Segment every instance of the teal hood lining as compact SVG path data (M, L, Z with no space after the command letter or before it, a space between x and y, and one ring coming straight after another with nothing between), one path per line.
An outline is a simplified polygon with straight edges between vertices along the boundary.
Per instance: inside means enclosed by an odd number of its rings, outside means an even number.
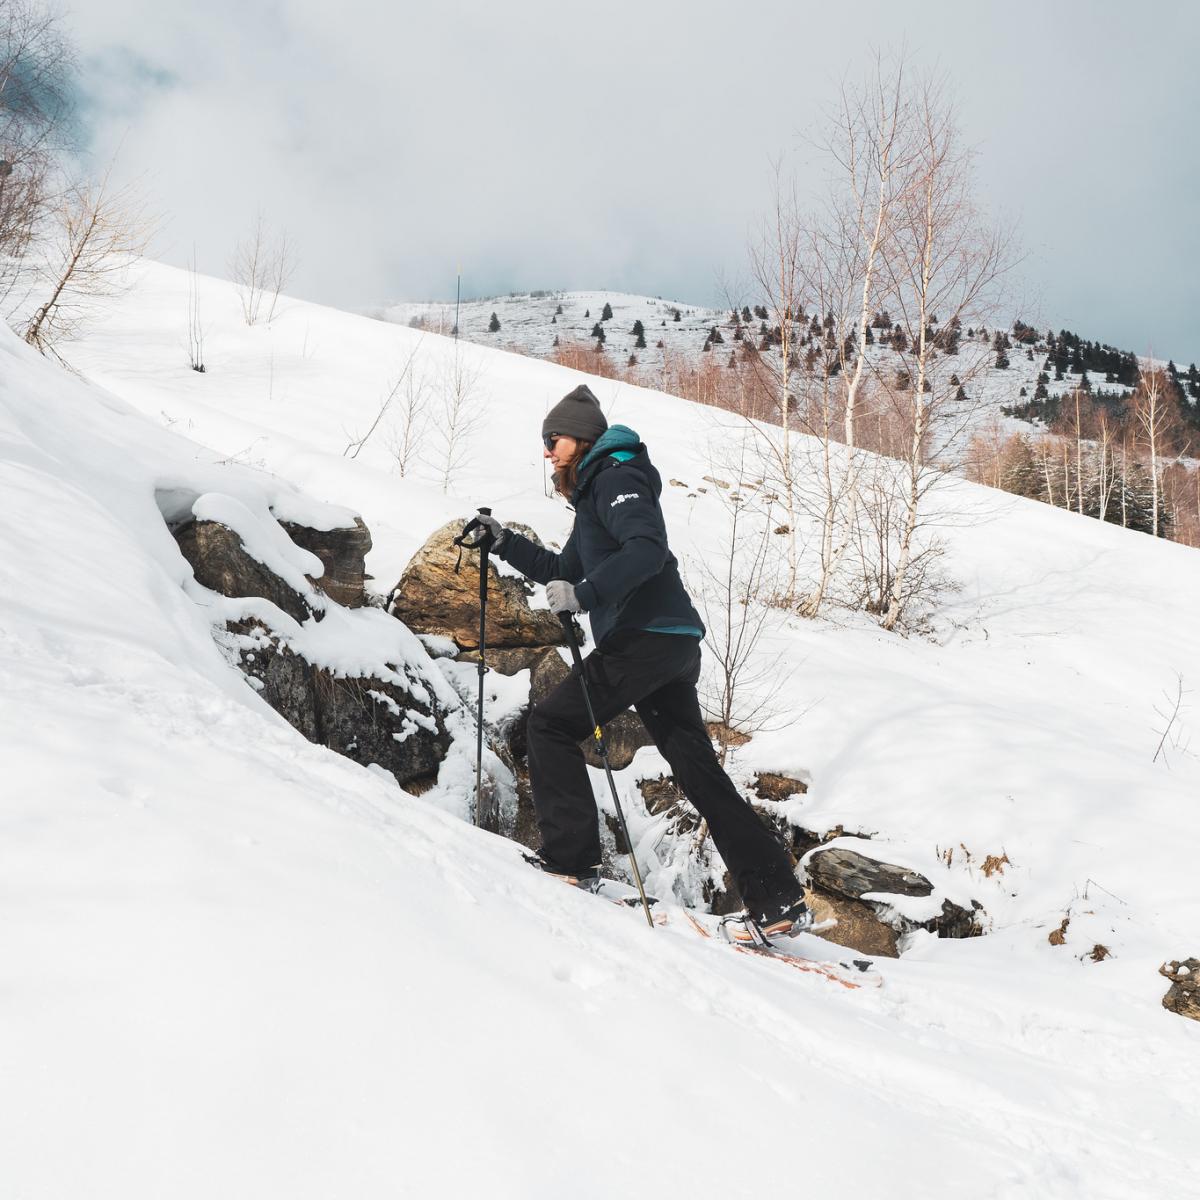
M601 457L620 451L634 451L641 443L639 435L631 428L620 424L609 427L596 442L580 463L580 470Z

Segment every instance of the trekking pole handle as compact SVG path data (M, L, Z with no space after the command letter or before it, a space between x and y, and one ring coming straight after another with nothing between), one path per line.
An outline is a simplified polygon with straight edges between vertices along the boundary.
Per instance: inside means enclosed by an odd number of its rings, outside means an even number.
M477 517L476 517L471 519L463 529L458 537L453 540L452 544L460 548L477 549L489 547L493 539L492 535ZM476 512L483 516L492 516L492 511L490 507L479 507ZM469 535L478 528L483 531L474 541L468 540Z

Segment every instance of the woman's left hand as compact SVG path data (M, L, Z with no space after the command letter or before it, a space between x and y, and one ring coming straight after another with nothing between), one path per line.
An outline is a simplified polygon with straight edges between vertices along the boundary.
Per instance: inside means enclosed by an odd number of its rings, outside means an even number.
M562 612L577 613L583 611L577 598L574 586L565 580L553 580L546 585L547 596L551 610L557 614Z

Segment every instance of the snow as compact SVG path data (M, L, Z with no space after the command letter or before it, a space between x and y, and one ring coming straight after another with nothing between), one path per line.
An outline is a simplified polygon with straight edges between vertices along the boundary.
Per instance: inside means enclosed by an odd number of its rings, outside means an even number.
M885 987L853 993L640 918L544 879L521 864L518 847L466 824L474 772L474 666L430 659L424 643L378 609L330 612L289 632L309 653L350 673L379 660L438 689L455 739L436 788L420 797L303 739L259 700L212 639L226 609L192 582L163 517L232 512L258 551L311 575L311 561L276 541L267 515L302 514L336 525L361 512L375 540L367 568L384 594L431 531L484 505L561 543L571 514L546 494L538 434L544 409L584 377L540 360L460 344L485 383L487 423L445 494L433 456L400 479L381 436L348 458L408 355L433 378L455 351L446 338L290 300L271 327L244 328L229 285L200 280L208 371L186 367L187 276L148 262L81 340L62 349L77 379L0 334L0 746L5 766L0 819L0 1191L27 1200L67 1196L725 1195L883 1193L941 1198L1200 1196L1194 1102L1200 1027L1162 1010L1158 963L1197 954L1200 762L1181 748L1154 764L1162 692L1200 663L1200 559L1193 550L956 482L943 503L977 515L942 530L955 583L929 638L899 638L852 614L775 621L760 652L782 666L776 704L802 717L735 752L733 771L803 773L810 790L786 803L810 829L871 833L838 841L925 873L943 895L984 904L988 935L962 942L914 934L900 960L878 963ZM651 391L592 379L609 415L641 432L664 476L696 484L725 431L711 412ZM667 487L661 502L684 569L720 542L721 499ZM662 822L637 809L635 779L666 767L646 749L619 779L650 888L669 887L680 862L651 862ZM527 679L488 680L492 715L514 711ZM982 859L1004 852L1012 865L985 877ZM1069 915L1064 946L1046 941Z

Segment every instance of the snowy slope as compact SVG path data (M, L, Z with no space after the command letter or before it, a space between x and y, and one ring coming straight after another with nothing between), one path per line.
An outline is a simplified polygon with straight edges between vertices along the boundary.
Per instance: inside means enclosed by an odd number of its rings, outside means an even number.
M698 367L709 362L724 367L738 347L730 308L712 309L656 297L599 290L524 293L463 301L457 311L461 338L477 344L547 358L553 355L557 337L565 344L593 345L592 330L608 303L613 317L602 323L606 333L605 354L610 363L647 386L662 385L664 357ZM1037 425L1003 415L1001 409L1029 402L1046 362L1046 350L1013 343L1007 368L996 368L991 339L994 330L973 330L975 338L964 335L958 355L937 355L931 362L931 378L941 393L953 395L952 374L966 381L967 404L951 406L945 418L949 426L968 430L952 460L957 464L971 432L996 424L1006 433L1032 433ZM442 302L394 302L367 311L376 318L449 336L455 325L456 305ZM870 367L878 379L890 380L897 370L912 365L890 348L876 343L866 351ZM1064 396L1080 383L1080 376L1067 371L1059 382L1050 370L1049 396ZM706 339L714 326L723 334L724 342L706 353ZM642 321L647 346L636 348L633 324ZM761 322L756 316L747 327L747 335L757 346ZM1118 384L1099 381L1096 385L1113 394L1130 390ZM490 328L493 313L501 325L497 331ZM631 354L637 359L635 368L625 368Z
M0 344L0 622L5 779L0 936L0 1180L20 1197L731 1194L860 1192L954 1198L1198 1195L1193 1084L1200 1029L1162 1010L1158 962L1197 953L1200 906L1192 880L1200 820L1200 769L1194 756L1152 765L1159 693L1200 664L1200 556L1037 504L955 484L982 521L947 531L958 592L934 642L888 637L867 622L779 620L764 651L785 665L778 703L802 719L745 747L736 769L807 770L813 783L797 807L807 826L876 832L883 853L986 905L990 934L964 943L924 938L882 969L884 989L852 993L663 929L533 875L510 844L466 826L449 796L419 800L293 734L221 659L154 502L155 489L220 467L214 458L263 467L239 486L287 498L292 480L316 499L362 512L376 540L368 568L385 591L430 530L482 503L561 539L570 514L544 495L538 432L543 411L579 378L547 363L468 346L488 421L445 495L430 464L399 480L382 439L345 458L409 354L434 375L454 349L440 338L291 301L271 328L244 329L228 285L202 280L208 372L186 367L186 276L145 263L134 286L65 357L98 387L70 378L5 337ZM611 417L640 429L666 478L708 474L713 414L657 393L595 381ZM712 550L723 516L717 496L668 487L662 503L684 564ZM633 831L649 867L656 831L644 816ZM979 861L1004 849L1013 866L985 879ZM1046 943L1069 909L1067 945Z

